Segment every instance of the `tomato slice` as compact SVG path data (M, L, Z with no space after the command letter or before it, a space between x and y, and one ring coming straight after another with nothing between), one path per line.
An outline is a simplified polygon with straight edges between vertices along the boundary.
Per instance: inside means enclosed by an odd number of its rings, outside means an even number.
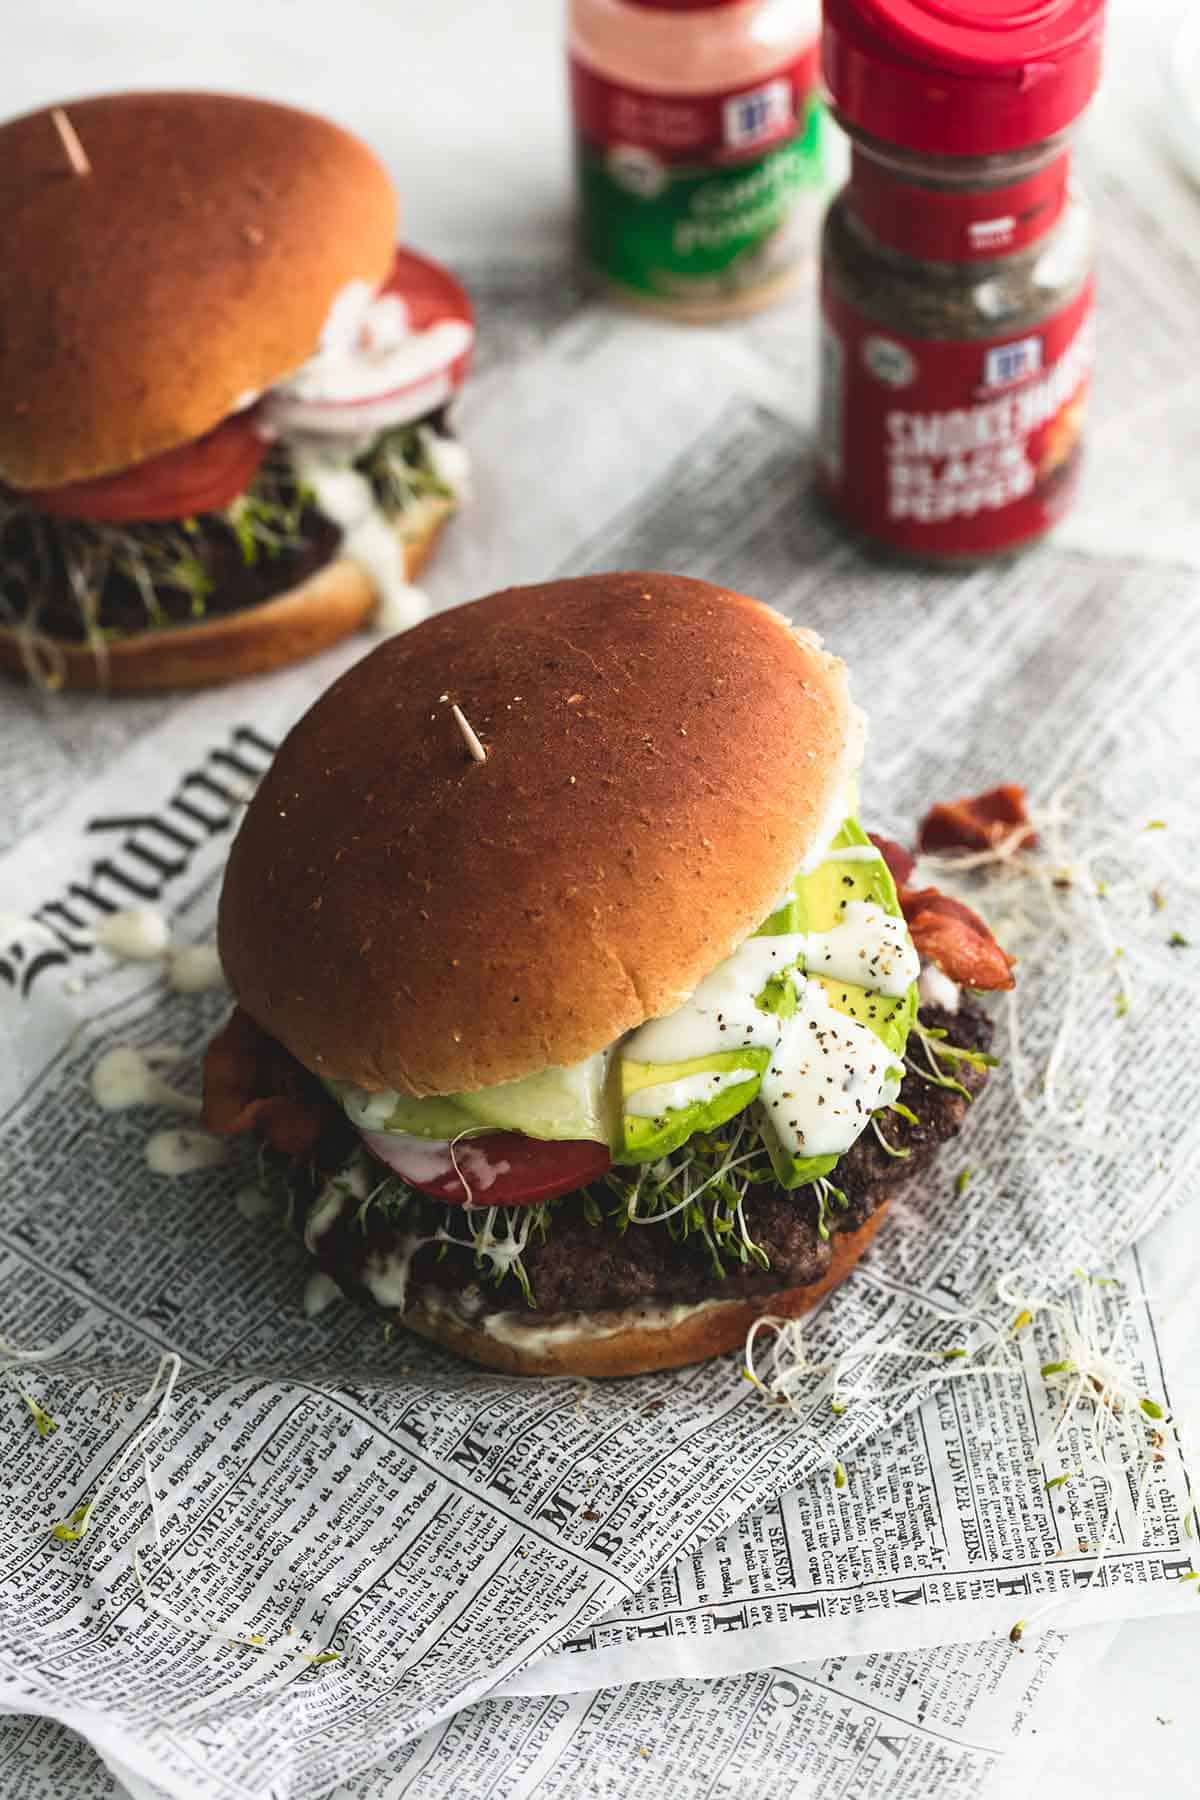
M443 266L412 251L398 246L391 269L380 291L385 294L398 294L406 303L412 328L419 331L447 319L461 321L474 327L474 313L470 299L459 281Z
M266 455L268 443L257 429L254 409L231 416L204 436L110 476L21 493L21 499L36 510L56 516L95 522L118 523L180 519L224 508L246 490Z
M545 1141L514 1132L496 1131L456 1140L452 1151L449 1143L393 1133L362 1132L363 1142L375 1156L397 1172L412 1187L449 1205L492 1206L529 1206L573 1191L602 1176L612 1164L607 1146L593 1141Z

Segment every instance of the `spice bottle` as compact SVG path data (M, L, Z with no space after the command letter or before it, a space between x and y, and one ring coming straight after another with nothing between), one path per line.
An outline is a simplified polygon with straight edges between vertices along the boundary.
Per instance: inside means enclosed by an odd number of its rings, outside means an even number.
M620 297L673 317L703 320L735 315L766 305L795 280L816 228L816 187L820 174L821 115L815 92L818 30L817 0L568 0L568 41L582 239L586 257Z
M1091 233L1084 205L1071 183L1068 130L1091 98L1098 77L1104 0L826 0L822 67L834 110L852 140L850 177L827 213L822 246L821 406L817 482L837 516L870 540L902 556L937 562L982 560L1036 540L1060 518L1075 486L1093 350Z

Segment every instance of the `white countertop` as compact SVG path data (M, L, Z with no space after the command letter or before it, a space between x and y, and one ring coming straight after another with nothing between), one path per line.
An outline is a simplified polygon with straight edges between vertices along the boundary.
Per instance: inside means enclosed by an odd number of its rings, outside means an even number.
M105 87L190 86L251 90L325 111L356 129L386 156L400 187L405 236L420 246L453 254L457 246L531 251L562 238L570 208L559 0L434 0L339 0L335 7L296 0L211 0L202 5L137 0L44 0L40 6L6 8L0 69L0 116ZM1196 1791L1191 1705L1200 1661L1200 1600L1195 1621L1143 1620L1122 1627L1096 1673L1059 1729L1040 1785L1057 1800L1118 1793L1171 1800ZM1140 198L1170 232L1181 253L1200 264L1200 202L1171 159L1162 125L1161 67L1171 19L1181 11L1181 0L1115 0L1107 91L1093 127L1111 147L1115 167L1137 171Z

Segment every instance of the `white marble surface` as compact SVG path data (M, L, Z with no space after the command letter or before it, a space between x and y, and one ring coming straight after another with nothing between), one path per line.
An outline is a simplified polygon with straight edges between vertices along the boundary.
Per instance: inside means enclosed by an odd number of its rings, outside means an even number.
M452 254L456 246L515 248L550 243L565 229L569 202L559 0L343 0L323 5L301 0L43 0L39 6L0 6L0 117L80 93L127 86L189 86L250 90L321 109L363 133L389 161L400 187L406 234L413 242ZM1060 1800L1115 1794L1173 1800L1197 1792L1193 1707L1200 1668L1200 1599L1195 1621L1145 1620L1121 1628L1093 1678L1057 1729L1039 1790ZM1172 21L1183 11L1183 0L1116 0L1106 90L1090 127L1169 231L1181 255L1200 265L1200 198L1172 160L1164 108L1163 68Z

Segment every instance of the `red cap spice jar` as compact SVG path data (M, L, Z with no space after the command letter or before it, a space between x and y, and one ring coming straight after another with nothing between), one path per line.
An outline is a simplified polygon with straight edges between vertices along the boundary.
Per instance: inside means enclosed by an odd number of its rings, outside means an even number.
M815 238L821 158L821 116L816 94L819 22L817 0L568 0L568 38L583 252L617 295L627 301L679 319L704 320L745 313L771 301L795 280Z
M983 559L1034 541L1061 517L1074 487L1093 350L1091 233L1085 208L1070 182L1068 131L1094 92L1099 71L1104 0L825 0L823 71L836 114L852 139L851 176L827 213L822 250L821 412L817 481L833 510L848 525L893 553L936 562Z

